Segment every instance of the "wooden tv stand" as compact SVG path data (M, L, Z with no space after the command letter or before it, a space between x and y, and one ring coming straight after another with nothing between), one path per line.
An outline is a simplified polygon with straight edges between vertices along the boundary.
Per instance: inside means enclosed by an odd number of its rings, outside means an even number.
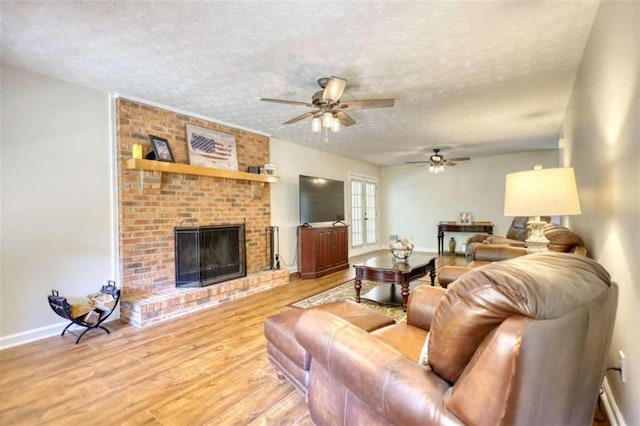
M306 227L300 226L298 229L299 247L298 260L298 268L301 278L306 279L316 278L341 270L349 268L348 251L348 226Z

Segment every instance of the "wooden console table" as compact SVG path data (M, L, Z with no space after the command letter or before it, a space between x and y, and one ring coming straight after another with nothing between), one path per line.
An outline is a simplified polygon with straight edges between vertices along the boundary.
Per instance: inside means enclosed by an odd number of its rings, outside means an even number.
M476 224L438 224L438 255L444 253L444 234L445 232L486 233L492 236L493 232L493 224L484 225Z

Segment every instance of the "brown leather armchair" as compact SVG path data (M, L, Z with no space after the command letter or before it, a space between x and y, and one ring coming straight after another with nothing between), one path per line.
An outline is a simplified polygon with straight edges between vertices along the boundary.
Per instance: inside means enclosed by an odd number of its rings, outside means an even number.
M467 239L466 250L466 255L468 260L472 259L475 248L481 244L500 244L517 246L521 247L525 247L525 240L527 239L529 232L527 225L529 218L527 217L514 217L505 237L486 234L475 234Z
M559 253L540 253L491 264L471 271L463 276L448 290L425 286L414 290L409 301L407 323L393 325L368 333L331 314L314 309L304 312L296 326L296 339L312 356L308 393L310 417L317 425L342 425L517 424L590 424L604 374L604 359L610 344L617 303L617 287L603 268L590 258ZM428 332L428 361L426 366L417 362Z

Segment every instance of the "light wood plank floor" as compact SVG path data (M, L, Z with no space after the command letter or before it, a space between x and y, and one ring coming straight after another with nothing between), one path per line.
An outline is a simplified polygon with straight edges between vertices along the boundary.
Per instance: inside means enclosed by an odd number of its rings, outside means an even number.
M287 285L157 325L141 329L115 321L107 324L112 331L111 335L93 330L76 346L73 336L55 337L0 351L0 425L73 424L251 425L306 425L311 424L303 397L287 382L279 380L267 360L263 323L265 318L281 311L289 304L332 287L354 277L353 268L314 280L294 279ZM462 257L440 256L438 265L466 263ZM43 310L47 307L43 294Z

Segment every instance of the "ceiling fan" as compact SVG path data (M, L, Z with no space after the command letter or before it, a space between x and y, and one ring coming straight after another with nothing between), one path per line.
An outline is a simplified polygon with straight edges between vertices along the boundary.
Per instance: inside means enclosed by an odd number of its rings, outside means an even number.
M419 161L409 161L405 164L430 164L429 171L433 173L439 173L444 171L444 166L454 166L460 161L465 161L470 160L470 157L461 157L445 159L444 156L439 153L442 150L439 148L434 148L433 151L435 153L430 156L429 160Z
M311 103L305 102L286 100L267 98L260 98L261 101L303 106L315 109L295 117L282 124L292 124L309 117L312 117L312 131L319 132L322 128L329 129L334 132L339 132L342 125L347 127L356 123L354 119L344 111L349 110L393 107L395 99L376 99L360 100L340 101L348 80L338 77L333 76L330 78L321 78L316 81L322 90L315 92L312 97Z

